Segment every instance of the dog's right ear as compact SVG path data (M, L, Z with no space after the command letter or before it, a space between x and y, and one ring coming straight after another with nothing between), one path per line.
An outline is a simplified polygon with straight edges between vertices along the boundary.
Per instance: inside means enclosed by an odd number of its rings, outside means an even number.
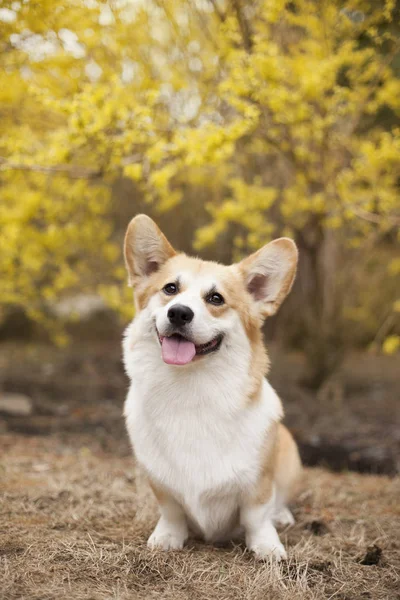
M128 272L128 284L131 286L137 283L141 278L149 276L156 271L170 258L176 254L176 252L153 220L144 214L140 214L133 218L129 225L125 236L124 249L125 262Z

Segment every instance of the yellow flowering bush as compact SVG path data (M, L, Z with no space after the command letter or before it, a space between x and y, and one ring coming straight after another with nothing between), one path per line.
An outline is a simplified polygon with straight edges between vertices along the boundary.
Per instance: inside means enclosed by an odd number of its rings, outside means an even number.
M371 252L381 243L398 244L400 155L400 83L393 66L399 58L399 10L394 0L372 3L365 0L258 0L254 2L243 0L118 0L18 2L3 0L0 10L0 106L2 127L0 137L0 307L20 306L34 319L42 318L51 302L77 288L100 291L113 307L124 304L117 283L122 276L119 242L113 234L113 184L123 177L130 179L141 197L162 212L188 201L187 189L209 190L209 223L196 231L195 248L216 244L220 235L230 235L236 257L281 234L294 236L302 253L296 302L301 308L309 354L322 378L332 369L346 333L346 315L359 313L361 283L353 269L365 269ZM386 353L398 348L393 329L384 337ZM397 263L382 265L388 278L398 277Z

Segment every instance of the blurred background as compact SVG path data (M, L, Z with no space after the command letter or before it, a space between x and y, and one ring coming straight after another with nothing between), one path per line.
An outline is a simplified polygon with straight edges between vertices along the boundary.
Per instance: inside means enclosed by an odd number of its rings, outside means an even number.
M371 2L360 0L69 0L1 0L0 15L0 431L65 436L83 433L114 452L129 453L120 412L128 384L121 364L120 335L133 314L131 291L127 286L121 247L127 223L138 211L152 215L177 249L230 263L282 234L293 238L301 250L297 282L277 317L269 320L264 330L272 362L270 378L285 402L287 422L299 442L304 460L309 464L323 463L333 468L392 473L400 469L400 245L400 80L400 1Z

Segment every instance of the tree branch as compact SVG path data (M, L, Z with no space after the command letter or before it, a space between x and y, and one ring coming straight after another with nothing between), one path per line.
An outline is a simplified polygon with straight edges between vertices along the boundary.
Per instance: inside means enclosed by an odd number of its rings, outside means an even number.
M390 223L394 226L400 226L400 218L397 218L396 215L390 215L382 216L378 214L372 213L366 210L359 207L353 206L350 205L348 208L357 216L369 222L379 224L386 221Z
M74 179L100 179L106 172L104 168L95 169L73 165L64 164L58 165L40 165L8 162L4 157L0 157L0 171L12 171L10 170L35 172L51 174L64 174ZM127 157L121 161L121 167L139 162L142 156L138 155L133 155ZM118 166L113 169L116 170L120 167Z
M222 23L225 22L226 16L226 14L222 12L220 8L219 9L218 4L216 0L208 0L212 5L215 12Z
M101 177L104 171L69 165L56 165L52 166L38 165L32 165L20 163L14 163L5 161L3 158L0 158L0 171L16 170L21 171L26 171L53 174L59 173L60 174L65 174L73 178L95 179Z
M249 53L252 53L253 43L252 36L249 24L245 16L241 5L240 0L232 0L232 4L236 14L242 37L245 50Z

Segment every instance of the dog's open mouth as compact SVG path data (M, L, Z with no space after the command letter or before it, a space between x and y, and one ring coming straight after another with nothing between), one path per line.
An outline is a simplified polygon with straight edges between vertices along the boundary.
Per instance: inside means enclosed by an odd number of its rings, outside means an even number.
M175 365L184 365L190 363L197 356L203 356L209 354L218 350L221 344L223 336L221 334L205 344L197 345L180 334L174 334L171 336L163 336L159 334L158 335L162 351L162 357L165 363Z

